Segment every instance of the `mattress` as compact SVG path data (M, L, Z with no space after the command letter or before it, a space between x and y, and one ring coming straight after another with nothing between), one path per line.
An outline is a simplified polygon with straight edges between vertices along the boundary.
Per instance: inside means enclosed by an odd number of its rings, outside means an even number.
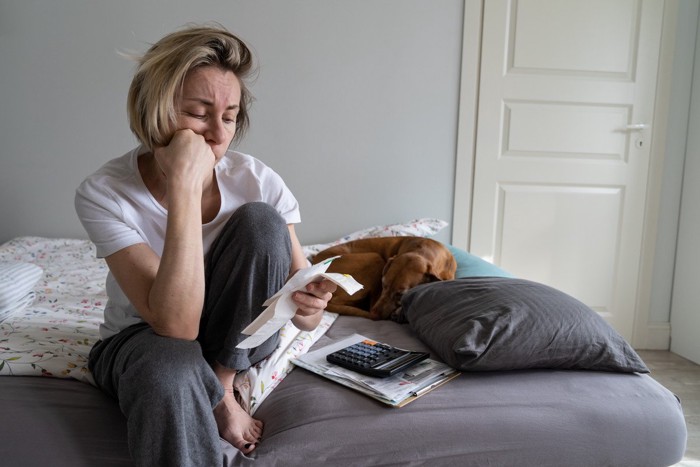
M465 374L404 407L392 408L302 369L294 369L260 406L256 416L265 422L264 440L249 458L224 443L228 465L333 465L557 466L669 466L681 459L685 448L685 425L678 399L648 375L597 372L537 370ZM130 465L126 443L126 424L116 403L88 384L72 380L29 377L0 377L0 411L7 422L0 425L0 454L7 465L44 465L49 455L53 466ZM355 332L400 346L424 349L405 327L391 322L376 323L353 317L340 317L316 345L320 346Z
M393 408L305 370L291 367L277 385L251 411L266 424L262 443L249 457L224 442L224 465L319 465L554 466L670 466L682 458L687 434L679 399L647 374L588 371L540 370L468 372L401 408ZM0 362L5 362L0 379L0 440L0 455L3 465L131 466L126 441L126 424L117 404L93 386L83 361L96 337L103 298L104 265L95 259L89 242L22 238L0 247L0 260L32 261L45 268L45 275L35 287L36 299L32 304L0 325ZM326 328L311 338L303 353L355 333L407 349L431 351L406 324L342 316L329 318ZM41 358L41 365L29 362ZM73 328L80 328L79 338Z

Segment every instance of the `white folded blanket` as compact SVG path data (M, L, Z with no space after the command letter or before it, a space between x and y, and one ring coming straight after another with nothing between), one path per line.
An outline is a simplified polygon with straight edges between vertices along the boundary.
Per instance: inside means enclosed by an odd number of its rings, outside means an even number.
M33 264L25 262L0 262L0 322L15 313L21 311L35 300L35 294L33 289L43 274L42 268Z

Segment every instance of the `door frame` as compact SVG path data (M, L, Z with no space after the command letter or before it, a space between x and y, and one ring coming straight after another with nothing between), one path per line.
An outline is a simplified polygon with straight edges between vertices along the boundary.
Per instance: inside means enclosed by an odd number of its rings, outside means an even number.
M659 67L654 110L654 124L651 134L651 149L644 216L642 247L638 275L635 312L631 344L637 349L655 349L668 350L670 346L670 318L665 322L650 322L654 260L657 244L658 228L668 121L672 80L673 60L675 45L675 31L678 14L678 1L664 1L664 7ZM469 249L475 157L479 86L484 0L465 0L464 7L460 87L452 226L452 243L459 248Z

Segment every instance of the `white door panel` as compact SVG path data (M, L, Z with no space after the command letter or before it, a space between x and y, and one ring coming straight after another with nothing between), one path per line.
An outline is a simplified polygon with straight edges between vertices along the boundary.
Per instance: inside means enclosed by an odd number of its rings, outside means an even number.
M484 15L470 247L471 252L490 259L518 276L546 283L575 296L598 311L628 340L632 336L650 150L649 137L652 120L663 5L660 1L612 0L489 0L484 3Z
M621 161L627 154L627 125L630 120L630 106L599 105L542 101L538 102L509 101L504 103L504 136L508 138L503 143L503 157L515 156L571 158L582 159L604 159ZM601 136L598 138L590 138L590 132ZM610 128L619 129L611 132Z
M530 0L513 3L509 19L511 44L510 51L512 70L535 70L539 73L547 71L558 73L605 74L631 77L636 52L639 9L639 2L634 0Z
M502 209L501 229L500 250L501 264L507 270L516 271L527 265L527 277L542 283L555 284L563 290L575 290L577 297L602 314L608 317L611 313L616 270L610 267L610 258L614 258L619 248L620 226L618 222L622 208L623 193L620 188L578 187L572 185L552 186L522 185L501 185ZM600 271L592 276L589 271Z

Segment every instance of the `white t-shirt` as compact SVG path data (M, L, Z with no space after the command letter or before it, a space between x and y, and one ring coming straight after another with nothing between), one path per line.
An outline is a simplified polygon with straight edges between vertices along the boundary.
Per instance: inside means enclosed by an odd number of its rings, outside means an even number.
M138 169L138 156L146 151L144 147L138 147L121 157L111 160L83 181L76 191L75 204L76 211L91 240L96 246L98 257L106 257L126 247L139 243L147 243L159 257L163 249L167 219L167 210L160 205L145 186ZM214 168L221 196L221 206L218 214L211 222L202 225L203 244L205 254L234 211L244 204L256 201L266 202L275 208L287 224L300 223L300 216L298 202L278 174L254 157L229 150ZM110 272L106 282L106 289L109 299L105 309L105 321L100 327L100 337L105 339L132 325L143 321L120 288Z

